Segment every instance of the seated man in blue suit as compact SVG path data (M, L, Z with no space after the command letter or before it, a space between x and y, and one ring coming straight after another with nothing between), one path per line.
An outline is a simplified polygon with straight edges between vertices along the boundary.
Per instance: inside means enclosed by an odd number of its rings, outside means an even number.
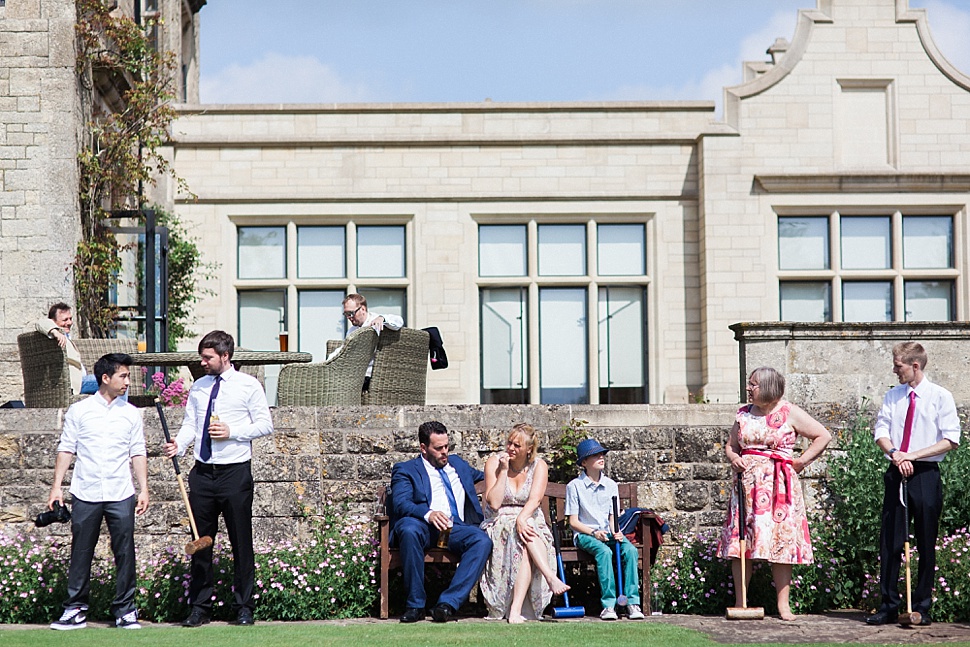
M479 526L484 517L473 484L484 479L484 473L457 456L449 456L448 430L441 422L433 421L421 424L418 430L421 456L396 464L392 467L390 517L391 543L399 548L407 597L406 611L399 621L409 623L424 619L426 604L424 581L424 556L427 549L438 540L439 534L450 527L448 550L459 557L460 561L450 585L441 595L431 612L434 622L444 622L455 618L458 609L480 577L491 552L492 542Z

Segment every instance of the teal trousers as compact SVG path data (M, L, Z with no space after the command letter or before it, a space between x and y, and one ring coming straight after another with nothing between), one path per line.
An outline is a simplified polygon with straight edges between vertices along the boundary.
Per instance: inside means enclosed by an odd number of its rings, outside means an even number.
M574 543L577 547L590 554L595 560L601 592L601 603L604 608L613 608L616 604L617 593L616 578L614 574L615 555L613 546L616 542L612 539L607 543L603 542L588 535L574 535ZM639 578L638 571L638 550L627 540L620 542L621 561L623 572L624 593L628 604L640 604Z

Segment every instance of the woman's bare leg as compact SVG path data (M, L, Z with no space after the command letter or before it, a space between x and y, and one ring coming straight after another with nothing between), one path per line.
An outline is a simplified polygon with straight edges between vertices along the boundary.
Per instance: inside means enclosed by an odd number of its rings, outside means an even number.
M525 618L522 615L522 607L531 584L532 576L531 559L523 559L519 565L517 575L513 585L513 594L508 613L508 622L511 624L517 624L525 622Z
M535 568L544 578L547 582L553 594L561 594L571 588L563 582L549 566L547 559L547 549L544 543L540 540L534 540L525 544L531 561Z
M777 604L780 616L782 620L792 621L798 618L791 611L789 598L792 573L792 565L788 564L772 563L772 572L773 578L777 592Z

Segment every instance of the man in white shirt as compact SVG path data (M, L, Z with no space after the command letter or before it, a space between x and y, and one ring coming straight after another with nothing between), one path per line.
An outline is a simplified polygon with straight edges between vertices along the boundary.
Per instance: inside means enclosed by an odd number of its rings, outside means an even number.
M402 317L395 315L382 315L368 311L366 299L361 294L351 293L342 302L343 314L349 321L351 325L348 329L347 336L359 329L368 326L373 327L379 335L384 327L393 330L399 330L405 325ZM367 368L362 391L368 391L373 371L374 362L372 358Z
M63 505L62 482L71 463L76 458L70 489L74 501L71 521L72 545L68 579L68 595L62 616L51 625L52 629L66 630L84 628L86 623L91 565L103 518L107 522L116 569L116 596L110 607L119 628L140 629L134 602L136 581L134 531L134 516L143 514L149 507L146 449L142 418L139 411L122 398L129 385L131 357L125 354L109 354L99 358L94 367L94 373L100 385L97 393L72 405L66 412L55 463L55 472L47 507L52 510L54 502ZM139 492L136 496L132 480L132 468L137 479Z
M175 439L163 446L163 451L169 458L184 454L191 446L197 461L189 475L190 501L200 536L216 537L219 515L223 515L234 556L234 608L237 614L236 625L253 625L255 567L252 524L253 482L251 467L252 441L273 432L272 420L263 387L253 376L236 371L230 361L234 351L234 340L227 332L217 330L204 335L198 349L206 375L194 382L190 391L181 428ZM214 583L211 547L195 553L192 558L189 598L192 610L182 626L197 627L210 622Z
M887 392L877 418L874 434L875 442L891 462L884 476L885 488L880 539L880 573L881 607L866 621L874 626L896 622L901 599L898 588L902 549L910 529L905 527L905 512L901 497L901 481L907 480L909 517L913 518L916 542L920 555L917 582L912 601L913 611L921 613L923 626L931 624L930 611L935 570L935 549L943 500L939 466L948 451L957 448L960 440L960 424L952 393L926 379L924 372L928 359L925 349L916 342L904 342L893 347L893 370L900 384Z
M71 307L62 301L52 305L49 310L47 319L41 319L27 328L37 331L55 340L66 353L71 382L72 394L93 394L100 388L96 376L88 373L82 363L80 353L75 344L70 338L70 333L73 323L73 315Z

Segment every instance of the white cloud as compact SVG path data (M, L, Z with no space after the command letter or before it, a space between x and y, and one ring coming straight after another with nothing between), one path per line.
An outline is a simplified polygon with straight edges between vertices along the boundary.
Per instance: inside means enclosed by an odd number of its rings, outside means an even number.
M217 72L203 75L200 82L201 100L205 103L301 103L362 102L374 101L374 92L363 83L352 83L342 78L335 70L311 56L287 56L272 52L247 65L233 64Z
M741 40L734 60L706 71L699 77L685 79L682 84L674 86L629 85L620 87L608 98L617 100L715 100L717 115L721 114L724 87L740 84L743 79L743 61L766 61L770 58L766 51L779 36L791 41L794 31L797 14L789 11L780 11L775 13L765 25L756 31L745 35Z
M959 9L952 5L938 0L928 0L925 5L930 24L933 39L947 60L965 74L970 76L970 40L968 36L970 32L970 12Z

